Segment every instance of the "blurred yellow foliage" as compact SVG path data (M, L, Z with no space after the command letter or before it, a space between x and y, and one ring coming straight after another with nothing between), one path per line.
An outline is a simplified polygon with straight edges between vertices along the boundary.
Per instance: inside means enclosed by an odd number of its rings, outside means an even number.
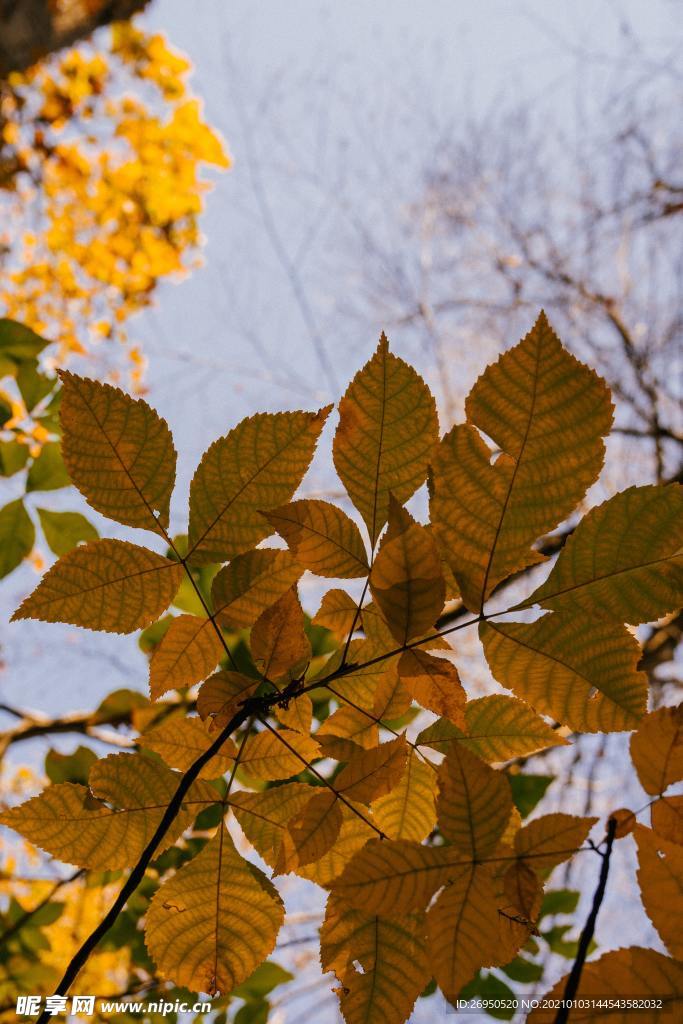
M226 168L231 164L220 137L204 122L199 101L189 96L186 78L191 65L158 34L150 36L128 22L116 24L94 44L86 44L50 58L0 84L0 308L3 315L19 320L57 342L62 363L70 352L82 353L102 339L126 340L125 323L148 304L160 279L182 275L196 260L201 238L197 222L209 184L200 176L203 165ZM145 361L138 347L127 349L131 386L140 388Z

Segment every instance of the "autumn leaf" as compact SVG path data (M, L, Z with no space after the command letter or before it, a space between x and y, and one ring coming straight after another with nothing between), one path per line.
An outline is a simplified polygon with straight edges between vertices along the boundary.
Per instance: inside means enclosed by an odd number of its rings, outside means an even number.
M89 776L89 788L79 784L61 783L50 786L38 796L0 814L0 823L18 831L32 843L59 860L95 870L114 870L133 865L157 828L166 807L178 786L180 777L165 767L139 755L115 754L94 763ZM172 845L200 810L218 800L218 794L204 783L196 783L185 798L182 809L163 839L160 850Z
M382 539L370 576L370 587L373 599L381 611L395 640L402 645L426 632L432 627L443 608L445 596L445 585L441 571L441 562L431 534L414 520L390 495L388 528Z
M304 809L289 822L288 831L295 854L294 866L301 866L320 859L333 845L339 834L343 822L341 804L335 792L329 789L324 788L311 796ZM284 870L281 865L278 870Z
M251 653L257 668L264 678L273 681L280 680L284 677L291 679L304 670L311 657L310 643L305 633L303 612L295 589L293 587L280 597L276 603L264 610L254 624L251 634Z
M210 619L191 615L181 615L174 619L158 647L154 650L150 664L150 692L152 699L156 700L169 690L190 686L203 680L212 672L224 651L223 644L214 624Z
M182 566L149 550L127 542L115 540L100 540L74 548L50 568L37 587L12 616L13 620L32 618L50 622L64 622L90 629L121 633L129 633L154 621L170 604L180 584L183 572Z
M417 917L377 918L349 908L333 894L328 899L320 940L320 957L323 971L333 971L339 982L340 1007L346 1024L366 1024L371 1021L380 1021L384 1024L404 1024L410 1015L416 1000L431 978L432 970L427 954L423 922ZM362 967L362 971L357 970L356 963Z
M404 735L393 740L360 752L342 769L335 779L334 785L337 792L341 793L348 799L362 803L368 803L385 793L389 792L398 782L406 762L408 750Z
M357 617L357 606L355 601L344 591L339 588L325 592L319 609L311 621L314 626L321 626L331 631L338 640L345 640L353 627Z
M542 312L533 328L518 345L503 354L478 380L466 400L467 424L457 425L442 440L432 467L430 513L443 555L453 570L468 609L478 612L496 585L512 573L543 560L543 556L530 545L557 525L570 513L599 474L604 456L603 438L612 426L612 406L605 382L564 349ZM482 434L491 439L500 451L492 451Z
M596 961L586 964L583 968L577 993L577 1005L571 1010L571 1019L582 1024L597 1024L605 1019L605 1009L600 1007L599 1000L652 1000L651 1008L647 1010L648 1024L664 1024L683 1009L683 964L652 949L629 947L606 953ZM611 1010L608 1018L615 1024L631 1024L633 1009ZM563 978L543 998L551 1001L563 998L568 978ZM548 1021L548 1012L541 1008L532 1010L529 1019L530 1024L543 1024Z
M249 774L263 781L271 781L289 778L300 773L309 762L320 756L319 748L313 737L301 735L291 730L282 730L276 734L268 730L252 735L245 743L240 764Z
M264 513L271 526L283 537L296 561L310 571L322 577L351 578L366 576L370 570L363 542L356 524L338 507L326 501L308 499L294 502Z
M224 437L214 443L203 456L191 483L188 556L195 564L225 561L253 547L272 531L260 510L276 507L290 500L308 467L319 435L331 407L327 407L316 413L294 412L256 415L244 420Z
M636 669L642 653L637 641L623 625L596 621L586 622L583 618L553 614L543 616L534 623L495 623L490 621L480 624L480 634L489 666L495 678L534 707L579 731L592 732L624 731L635 727L646 710L648 686L646 675Z
M547 580L519 608L538 603L546 608L634 624L653 620L679 607L683 602L683 488L680 483L663 486L631 487L588 512L567 542Z
M215 575L212 585L212 598L215 616L224 628L234 630L250 628L262 613L274 604L297 582L303 571L303 567L294 561L289 552L275 549L264 548L245 552L233 559Z
M652 795L658 795L664 792L672 783L683 780L683 704L676 707L662 707L646 716L632 736L630 745L631 757L641 783L646 792Z
M166 422L142 399L135 400L117 388L64 371L60 371L62 386L60 417L63 432L62 453L70 478L92 507L109 518L129 526L152 529L162 533L168 525L170 499L175 480L176 455L171 434Z
M373 547L388 517L390 493L400 503L405 503L424 481L438 435L438 422L435 404L427 386L414 369L390 352L387 338L383 333L374 356L353 379L339 405L339 424L334 438L333 451L335 468L351 499L366 524Z
M512 810L512 797L508 781L504 774L493 769L464 748L456 745L449 752L439 769L439 795L437 801L438 822L442 833L452 844L475 860L479 860L492 852L503 834Z
M218 832L197 856L160 887L149 906L145 934L147 947L162 976L198 992L227 994L248 978L273 949L284 918L284 909L277 891L261 871L238 854L225 828L222 824Z
M398 670L400 678L413 698L423 707L445 717L456 724L464 727L466 695L461 683L456 667L448 660L434 656L418 648L414 648L403 653L399 662Z
M259 680L234 671L223 670L216 673L206 680L200 688L197 698L197 709L201 718L205 720L210 718L214 729L223 727L238 710L241 702L247 699L254 694L259 685Z
M445 752L456 742L487 762L495 762L528 755L551 746L566 744L566 740L555 731L524 702L502 694L494 694L468 701L465 707L465 727L462 731L450 722L442 719L425 728L418 736L417 743Z
M515 849L518 857L529 862L530 867L538 871L549 870L571 857L584 843L592 827L598 819L594 817L578 817L562 813L553 813L537 818L518 831L515 836Z
M437 773L435 767L421 759L411 747L399 780L389 792L374 799L371 805L374 820L383 833L391 839L405 839L419 842L425 839L432 831L436 823L436 811Z
M282 863L283 847L289 839L287 829L289 822L304 810L312 795L312 787L299 782L291 782L260 792L249 792L243 791L231 794L230 806L247 838L267 864L274 869ZM291 843L287 848L287 852L291 853Z
M670 953L679 960L683 955L683 937L679 924L683 917L683 848L665 839L641 825L637 825L634 832L638 850L638 879L644 908Z
M666 840L683 846L683 794L678 796L664 797L654 803L651 809L651 817L652 827L658 836Z
M206 751L213 739L199 718L193 717L175 717L147 731L140 737L139 745L160 755L171 768L187 771L194 761ZM233 762L236 749L232 740L227 740L222 749L205 765L200 773L200 777L210 779L219 777L229 770Z

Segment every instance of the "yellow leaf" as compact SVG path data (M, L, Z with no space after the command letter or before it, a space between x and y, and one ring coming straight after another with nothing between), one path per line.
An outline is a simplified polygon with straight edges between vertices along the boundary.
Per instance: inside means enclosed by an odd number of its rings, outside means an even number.
M230 795L230 805L247 838L267 864L274 870L280 861L288 824L291 819L302 812L311 797L312 787L301 783L289 783L261 792L238 792Z
M321 626L331 631L339 641L344 640L352 629L356 615L357 604L344 590L334 589L325 593L318 611L312 620L312 625Z
M638 879L644 908L670 953L680 960L683 956L683 933L680 924L683 919L683 848L676 844L668 842L642 825L637 825L634 831L638 849Z
M224 437L215 442L204 455L191 483L188 556L194 563L223 562L253 547L271 531L260 511L281 505L292 497L310 463L316 442L330 409L326 407L317 413L294 412L271 414L258 414L244 420Z
M254 662L264 678L272 681L282 679L283 675L292 680L305 669L311 657L311 647L304 630L304 616L296 591L293 587L261 614L254 625L251 634L251 652Z
M398 782L388 793L373 800L372 805L373 817L381 831L391 839L401 839L421 841L430 834L436 823L436 809L435 804L437 775L434 767L422 761L411 747L404 769Z
M374 602L378 605L395 640L402 645L430 630L444 607L445 584L441 570L441 561L431 534L389 495L389 526L380 544L370 577L370 587Z
M464 727L466 695L461 683L456 667L448 660L434 656L422 650L416 648L404 652L400 659L398 669L401 680L413 698L423 707L447 718L456 724Z
M341 1012L347 1024L404 1024L410 1015L416 1000L431 979L432 971L428 958L424 936L424 922L418 917L376 918L351 909L334 896L329 896L320 936L320 957L323 971L333 971L341 985L338 990Z
M364 749L369 749L377 746L378 740L378 725L366 715L352 707L344 706L333 712L325 721L316 732L315 736L329 740L339 737L343 742L335 745L326 741L326 754L338 760L347 760L343 752L348 749L347 745L348 741ZM335 753L335 748L339 753Z
M350 800L361 803L368 803L391 790L399 780L406 763L408 748L404 736L400 736L396 739L359 753L341 770L334 780L334 788Z
M566 612L636 624L658 618L683 604L683 486L673 483L665 486L632 487L590 511L582 520L560 554L547 580L519 608L539 603L544 607Z
M46 573L38 586L14 613L12 620L31 618L49 622L64 622L91 629L128 634L153 622L170 604L181 582L183 571L182 566L149 550L127 542L115 540L100 540L79 546L60 558Z
M533 328L518 345L504 353L477 381L466 402L467 424L456 425L443 439L433 464L431 518L443 555L451 566L468 609L478 612L496 585L515 571L543 560L543 556L530 545L561 522L576 506L601 470L604 454L603 438L612 424L612 404L604 381L565 350L542 312ZM487 435L501 451L496 456L482 436Z
M342 872L333 882L331 889L356 909L383 916L394 916L424 909L435 892L462 868L471 866L471 861L459 851L451 847L428 847L412 841L371 839L360 850L355 852Z
M631 738L630 750L632 759L642 786L650 795L660 795L673 783L683 779L683 704L676 707L663 707L647 715Z
M207 677L219 661L224 649L215 627L210 619L184 614L174 619L152 656L150 666L150 691L152 699L156 700L169 690L191 686Z
M264 548L249 551L237 556L217 573L212 583L212 598L215 614L220 624L227 629L237 630L251 627L262 612L272 605L296 583L304 568L295 562L289 552L275 549Z
M296 874L326 888L340 875L349 861L376 833L366 821L344 805L341 810L343 822L339 836L333 845L318 861L296 868ZM367 808L363 808L362 813L367 816Z
M554 614L543 616L534 623L482 623L480 633L489 666L496 679L539 710L570 726L576 732L621 731L634 728L646 710L648 686L646 675L636 668L642 652L636 639L623 625Z
M518 857L529 862L530 866L537 871L549 870L571 857L584 843L591 829L598 819L594 817L578 817L562 813L554 813L537 818L518 831L515 836L515 849Z
M184 717L171 719L145 733L139 740L139 745L158 753L169 766L184 772L204 753L213 740L198 717ZM231 766L236 751L233 741L228 739L220 752L213 757L201 771L200 777L209 779L216 778L226 773Z
M661 837L666 840L683 846L683 794L678 796L664 797L652 805L651 812L652 829Z
M272 526L285 540L294 558L308 570L322 577L341 578L353 578L367 576L369 569L365 548L358 527L340 508L326 501L308 499L294 502L264 513Z
M310 733L312 725L313 707L310 697L305 693L291 698L286 707L276 705L273 709L275 716L285 727L304 734Z
M683 964L651 949L630 947L607 953L598 960L584 965L576 995L577 1001L571 1012L571 1024L602 1024L607 1016L611 1024L632 1024L634 1011L631 1007L618 1009L620 1000L644 1001L650 1008L641 1013L647 1024L665 1024L683 1013ZM549 1024L557 1010L548 1011L540 1008L532 1011L528 1019L530 1024ZM562 999L567 982L565 976L541 999L550 1001ZM613 1001L615 1008L606 1010L605 1000Z
M95 870L115 870L134 865L154 833L180 781L180 776L161 765L139 755L114 754L96 762L90 772L89 787L70 783L51 785L38 796L0 815L1 823L19 832L32 843L59 860ZM205 783L196 783L185 798L180 812L164 836L158 852L173 844L201 809L217 801L219 795Z
M265 781L270 781L289 778L302 772L308 763L320 756L319 746L311 736L303 736L290 730L284 730L275 734L267 730L252 736L245 743L240 764L249 774Z
M470 980L480 967L495 963L499 940L498 908L491 869L489 865L471 864L453 872L448 884L427 914L428 943L430 964L437 983L448 1000L454 1000L464 985Z
M62 455L70 477L91 506L109 518L126 525L151 529L163 534L156 521L164 528L168 527L170 499L175 480L176 454L168 425L145 401L132 399L116 387L60 370L62 385L60 417L63 432Z
M288 870L320 859L333 845L338 837L343 822L340 802L335 793L325 787L311 797L303 810L290 821L288 829L295 853L295 863Z
M498 843L507 825L513 806L511 791L507 777L503 773L493 769L467 750L456 745L449 752L439 769L439 794L437 802L438 819L441 832L456 847L476 861L491 853Z
M284 918L284 909L277 891L264 874L238 854L225 827L221 825L218 833L199 854L162 885L152 900L147 914L146 943L161 975L196 992L227 994L248 978L273 949Z
M203 720L211 718L211 727L214 731L224 726L238 712L241 702L253 695L260 684L259 680L234 671L221 670L205 681L199 691L197 699L197 710Z
M390 494L404 504L424 481L438 437L438 421L435 404L427 386L415 370L390 352L386 336L382 334L377 350L371 359L354 377L339 405L340 420L334 439L333 451L335 468L351 499L367 526L372 547L388 517Z

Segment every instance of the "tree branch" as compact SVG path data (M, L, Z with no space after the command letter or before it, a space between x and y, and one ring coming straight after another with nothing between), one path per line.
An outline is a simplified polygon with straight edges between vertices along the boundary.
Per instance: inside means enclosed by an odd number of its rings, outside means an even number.
M579 941L577 955L571 971L567 979L562 1000L563 1005L559 1009L555 1019L555 1024L566 1024L570 1011L570 1002L576 998L583 968L590 944L594 934L597 918L605 893L609 870L609 863L616 831L617 823L616 818L610 818L608 822L605 849L598 883L594 896L592 907L581 934Z

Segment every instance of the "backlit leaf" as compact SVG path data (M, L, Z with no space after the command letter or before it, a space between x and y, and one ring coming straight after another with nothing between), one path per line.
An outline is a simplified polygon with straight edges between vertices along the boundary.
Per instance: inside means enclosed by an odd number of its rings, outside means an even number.
M548 578L520 608L540 603L543 607L635 624L655 619L683 605L683 487L679 483L663 486L631 487L590 511L582 520L560 554Z
M293 587L261 614L255 623L251 633L251 651L254 662L262 675L271 681L281 679L284 675L292 679L305 668L311 657L311 647L304 630L304 615L296 591Z
M199 691L197 699L197 709L201 718L205 720L210 718L214 729L222 728L239 709L240 703L245 700L255 692L260 681L237 672L225 670L217 672L204 682Z
M528 861L533 870L548 870L569 859L584 843L591 829L598 819L594 817L578 817L562 813L552 813L536 819L517 832L515 839L515 849L519 857Z
M570 513L600 473L604 455L603 436L611 429L612 407L604 381L565 350L542 312L533 328L518 345L504 353L476 382L466 401L467 424L457 425L442 440L433 464L431 518L444 556L451 566L468 609L478 612L496 584L517 570L543 560L543 556L530 545L561 522ZM482 433L500 449L496 459Z
M341 807L343 823L339 836L333 845L319 860L297 868L296 874L326 888L340 876L349 861L372 838L377 834L365 820L345 805ZM368 816L368 808L363 808L363 815Z
M512 798L508 781L504 774L493 769L467 750L456 745L449 752L439 769L439 794L437 802L438 819L441 832L457 848L476 860L486 856L494 849L503 834L512 810Z
M401 503L405 503L424 481L438 436L438 422L435 404L427 386L414 369L390 352L387 339L383 333L374 356L354 377L339 405L339 425L335 435L333 449L335 468L351 499L366 523L373 546L388 517L390 493Z
M133 399L117 388L61 370L62 391L60 418L63 431L62 453L70 478L92 507L111 519L129 526L159 530L156 518L164 529L168 526L169 505L175 479L176 453L167 423L142 399Z
M357 603L344 591L339 589L333 589L325 593L318 611L312 620L312 625L321 626L331 631L337 639L342 640L346 638L353 626L356 616Z
M143 734L138 741L140 745L159 754L170 767L185 772L209 746L213 740L199 718L191 717L176 717L164 722ZM220 753L216 754L201 771L200 777L211 779L219 777L229 770L233 762L235 746L232 740L227 740Z
M265 548L249 551L237 556L217 573L212 583L212 597L215 614L220 624L228 629L250 628L262 612L272 605L296 583L304 568L294 561L288 551Z
M647 715L631 738L630 750L632 759L642 786L648 794L655 795L663 793L672 783L683 780L683 704L676 707L663 707Z
M312 725L313 707L310 697L306 694L301 694L290 699L286 706L277 704L273 709L276 718L287 728L306 734L310 733Z
M284 909L277 891L261 871L238 854L226 829L221 825L217 834L192 861L162 885L152 900L147 914L146 943L161 975L187 987L192 991L227 994L247 979L273 949L284 918Z
M161 765L139 755L115 754L96 762L90 772L89 787L70 783L51 785L38 796L3 813L0 822L18 831L31 842L59 860L95 870L114 870L133 865L153 835L170 800L179 784L180 776ZM218 794L203 783L196 783L185 799L181 810L162 840L160 851L171 845L190 824L199 811L218 799Z
M247 838L270 867L275 869L280 861L286 839L287 827L291 819L302 812L311 798L312 787L301 783L292 782L260 792L236 792L230 796L230 805ZM291 852L291 846L287 849Z
M637 825L634 832L638 849L638 879L644 908L670 953L680 960L683 956L683 933L679 925L683 917L683 848L667 841L643 826Z
M448 999L453 1000L480 967L495 963L499 939L498 928L498 908L491 869L489 865L472 864L453 871L448 884L427 913L428 944L430 965L439 986Z
M370 576L370 587L374 602L378 605L395 640L400 644L404 644L430 630L443 608L445 596L445 585L441 571L441 561L431 534L414 520L390 495L388 529L382 539Z
M678 796L664 797L653 804L651 811L652 828L660 837L666 840L683 846L683 794Z
M49 569L38 586L13 615L12 620L30 618L51 622L63 622L95 630L123 633L129 633L154 621L170 604L178 588L183 572L182 566L147 549L127 542L109 539L96 541L74 548Z
M245 744L240 764L250 774L264 781L270 781L289 778L303 771L307 763L320 756L318 745L311 736L303 736L291 730L283 730L276 735L268 730L249 737Z
M316 413L288 412L273 414L258 414L244 420L225 436L212 444L203 457L192 480L190 492L189 555L194 563L222 562L253 547L272 531L260 510L277 507L290 500L308 467L319 435L329 411L329 407Z
M399 736L394 740L360 752L346 765L336 777L334 783L335 789L349 799L361 803L367 803L388 792L397 784L406 763L408 748L404 736Z
M283 537L297 562L310 571L322 577L341 578L352 578L366 576L369 570L366 552L360 533L355 523L338 507L326 501L314 499L308 499L294 502L269 511L265 514L272 527Z
M340 802L334 792L327 788L322 788L312 795L303 810L290 821L288 828L295 854L295 863L291 866L302 865L318 860L331 848L338 836L343 822Z
M157 699L169 690L191 686L204 679L212 672L224 651L222 643L211 620L192 615L181 615L174 619L159 645L154 651L150 664L150 691L152 699Z
M424 763L411 747L402 773L398 781L389 792L373 800L372 809L375 822L385 835L392 839L405 839L420 842L430 834L436 823L436 810L435 801L437 786L437 774L434 766Z
M419 917L376 918L348 908L336 896L329 896L321 932L321 964L324 971L333 971L339 982L340 1007L346 1024L403 1024L409 1017L417 998L431 978L432 970L427 954L423 923Z
M600 1000L647 1000L650 1008L644 1011L648 1024L663 1024L683 1014L683 964L651 949L628 947L607 953L598 960L585 965L581 974L576 1004L571 1011L571 1021L580 1024L597 1024L605 1020L606 1012L604 1005L600 1007ZM609 1024L632 1024L633 1008L615 1009L609 1009ZM534 1009L529 1016L529 1024L548 1024L548 1010ZM560 980L544 998L555 1000L563 998L567 977Z
M448 660L434 656L418 648L414 648L403 653L399 663L399 676L413 698L423 707L447 718L451 721L464 727L466 695L461 683L456 667Z
M49 442L44 444L38 456L32 463L27 474L26 485L26 492L55 490L68 486L72 483L64 463L60 449L60 444L56 442Z
M642 651L635 637L622 625L554 614L543 616L534 623L482 623L480 633L489 666L496 679L539 710L569 725L573 730L586 732L627 730L635 727L646 710L648 688L646 675L636 670Z

